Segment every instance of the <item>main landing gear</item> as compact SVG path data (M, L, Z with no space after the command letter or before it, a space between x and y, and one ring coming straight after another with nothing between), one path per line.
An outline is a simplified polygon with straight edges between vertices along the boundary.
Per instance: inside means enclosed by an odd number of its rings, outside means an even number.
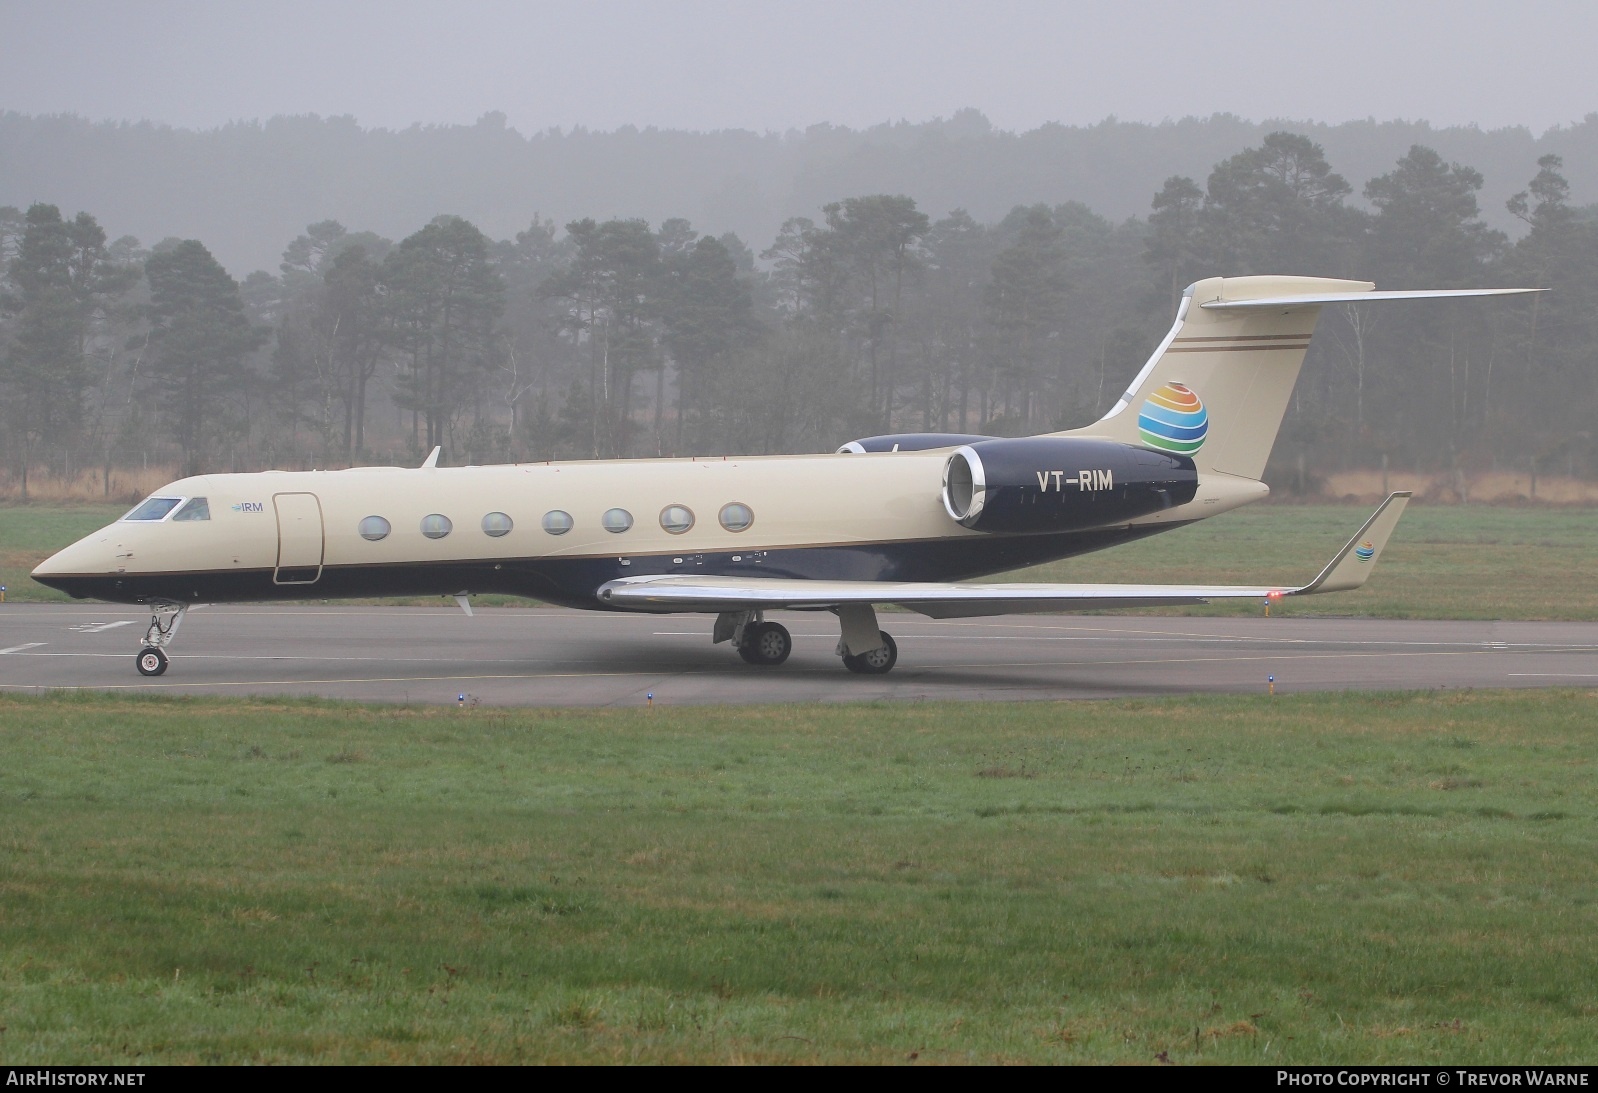
M779 623L762 621L747 625L744 629L742 640L737 646L740 656L749 664L761 666L777 666L786 661L792 652L792 639L788 630Z
M895 665L897 660L897 648L893 638L885 632L878 631L884 644L880 648L857 655L846 653L841 654L842 663L852 673L867 675L887 674Z
M878 628L874 608L870 605L848 605L834 609L840 620L841 636L836 651L848 672L864 675L881 675L891 671L897 660L897 647L892 637ZM792 651L792 638L788 630L778 623L765 621L758 610L719 613L713 632L713 642L730 641L744 661L752 665L773 667L785 663Z
M764 621L761 612L755 611L722 612L718 615L713 633L713 643L730 642L745 662L757 666L777 666L786 661L792 652L792 639L788 629L777 623Z
M834 609L840 620L841 637L836 650L846 668L852 673L866 675L881 675L890 672L897 662L897 647L892 637L879 629L874 606L867 604L843 605Z
M167 602L151 603L152 611L151 620L136 659L137 669L141 675L153 677L162 675L170 664L164 649L174 638L187 611L187 605Z

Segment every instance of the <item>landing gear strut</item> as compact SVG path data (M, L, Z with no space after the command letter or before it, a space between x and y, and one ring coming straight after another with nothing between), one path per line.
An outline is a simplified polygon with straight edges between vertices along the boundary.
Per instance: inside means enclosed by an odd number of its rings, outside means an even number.
M187 611L187 605L165 602L152 604L151 620L136 659L136 667L140 674L146 676L160 676L168 669L169 661L164 649L174 638Z
M847 670L856 674L879 675L891 671L897 660L897 646L892 637L878 627L874 606L867 604L838 606L835 610L840 619L841 635L837 650Z

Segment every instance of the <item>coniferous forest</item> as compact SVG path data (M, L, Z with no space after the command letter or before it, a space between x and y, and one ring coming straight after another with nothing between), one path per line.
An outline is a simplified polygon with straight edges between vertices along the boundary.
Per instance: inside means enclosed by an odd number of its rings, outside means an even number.
M610 197L596 191L591 215L551 220L530 185L522 228L498 238L450 209L449 195L392 239L355 220L315 220L282 243L277 269L235 278L203 239L112 237L99 211L50 200L0 208L0 448L13 483L100 467L109 493L112 467L169 464L188 472L415 461L437 443L449 464L628 456L829 451L851 438L901 429L1015 435L1086 424L1111 405L1168 327L1182 287L1204 276L1287 273L1374 280L1381 288L1531 286L1550 290L1535 298L1326 309L1269 475L1297 490L1313 489L1312 472L1388 466L1426 472L1499 470L1590 477L1598 472L1598 208L1574 202L1563 156L1528 146L1519 187L1487 206L1481 172L1421 142L1371 172L1350 175L1313 136L1285 129L1254 134L1192 174L1174 174L1134 199L1135 214L1111 216L1061 189L1059 201L1036 201L1037 179L1024 180L1007 212L932 205L948 186L929 174L924 193L841 189L757 239L700 225L689 214L652 220L603 214ZM711 198L698 219L725 225Z

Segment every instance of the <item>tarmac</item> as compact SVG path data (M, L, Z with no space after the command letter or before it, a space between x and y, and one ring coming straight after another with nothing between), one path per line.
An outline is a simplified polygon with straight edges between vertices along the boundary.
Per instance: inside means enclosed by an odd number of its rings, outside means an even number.
M1598 688L1598 623L1386 620L1316 617L1195 618L1136 616L1022 616L940 621L905 613L881 613L880 625L898 641L899 665L885 677L847 673L835 653L837 620L828 613L773 613L794 634L794 654L779 668L747 666L727 644L711 645L709 616L610 614L547 608L479 607L470 618L446 600L440 607L322 606L210 606L191 610L168 651L172 662L163 677L140 677L133 661L149 617L137 609L108 605L0 604L0 689L30 692L71 688L164 694L305 695L361 701L512 706L619 706L676 705L886 701L1015 701L1255 692L1295 692L1569 686Z

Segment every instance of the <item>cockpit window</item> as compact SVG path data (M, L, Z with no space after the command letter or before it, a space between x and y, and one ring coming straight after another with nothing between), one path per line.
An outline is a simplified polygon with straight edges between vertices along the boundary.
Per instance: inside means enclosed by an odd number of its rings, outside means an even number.
M152 522L161 520L184 500L182 498L152 496L141 503L123 517L124 521L147 521Z
M181 521L208 521L210 517L207 497L194 497L181 507L172 518L174 522Z

